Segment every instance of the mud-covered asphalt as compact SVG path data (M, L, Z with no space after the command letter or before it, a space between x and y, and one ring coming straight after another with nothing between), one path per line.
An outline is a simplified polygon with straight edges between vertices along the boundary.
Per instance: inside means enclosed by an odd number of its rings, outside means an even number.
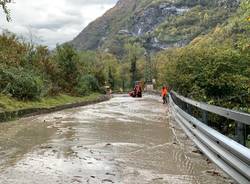
M0 184L77 184L81 183L92 184L106 183L129 184L216 184L226 184L231 182L227 177L201 154L173 120L171 120L168 109L166 105L161 104L160 97L154 96L145 96L141 99L135 99L120 95L107 102L58 112L50 114L27 118L12 122L4 123L0 124Z

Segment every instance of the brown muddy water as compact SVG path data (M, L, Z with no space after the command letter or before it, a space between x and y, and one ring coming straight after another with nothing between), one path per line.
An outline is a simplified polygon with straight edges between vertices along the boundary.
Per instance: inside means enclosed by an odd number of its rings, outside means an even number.
M93 184L106 183L129 184L216 184L232 183L233 182L211 163L197 150L193 144L171 118L169 114L168 107L161 103L160 97L152 96L146 96L141 99L134 99L119 95L107 102L58 112L50 114L27 118L12 122L4 123L0 124L0 184L76 184L80 183Z

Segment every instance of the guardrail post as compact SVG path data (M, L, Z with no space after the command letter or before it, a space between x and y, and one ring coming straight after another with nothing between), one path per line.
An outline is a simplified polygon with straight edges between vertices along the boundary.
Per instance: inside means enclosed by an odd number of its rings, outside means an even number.
M186 111L186 103L185 103L181 101L181 106L182 110Z
M237 123L236 128L236 132L237 142L245 146L246 144L246 127L243 123L237 122L235 123Z
M202 113L202 119L203 123L207 125L208 123L208 112L203 110Z
M191 116L192 114L192 106L188 104L187 105L187 111Z

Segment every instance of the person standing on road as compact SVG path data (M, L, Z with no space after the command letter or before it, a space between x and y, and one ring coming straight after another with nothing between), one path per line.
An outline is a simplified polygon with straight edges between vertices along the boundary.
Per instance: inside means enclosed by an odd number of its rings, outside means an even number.
M163 104L166 104L167 102L167 87L163 86L161 93L162 93Z

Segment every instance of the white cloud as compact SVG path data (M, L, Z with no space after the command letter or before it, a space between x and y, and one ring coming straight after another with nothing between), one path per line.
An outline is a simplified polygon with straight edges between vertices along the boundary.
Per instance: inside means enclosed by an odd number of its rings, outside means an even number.
M114 6L117 0L44 0L40 1L30 0L16 0L15 3L10 5L9 7L11 10L12 22L8 23L5 18L2 11L0 11L0 28L9 30L20 35L28 35L29 32L31 32L38 38L38 42L47 45L52 48L58 43L62 43L71 40L78 34L91 22L100 16L104 13L109 9Z

